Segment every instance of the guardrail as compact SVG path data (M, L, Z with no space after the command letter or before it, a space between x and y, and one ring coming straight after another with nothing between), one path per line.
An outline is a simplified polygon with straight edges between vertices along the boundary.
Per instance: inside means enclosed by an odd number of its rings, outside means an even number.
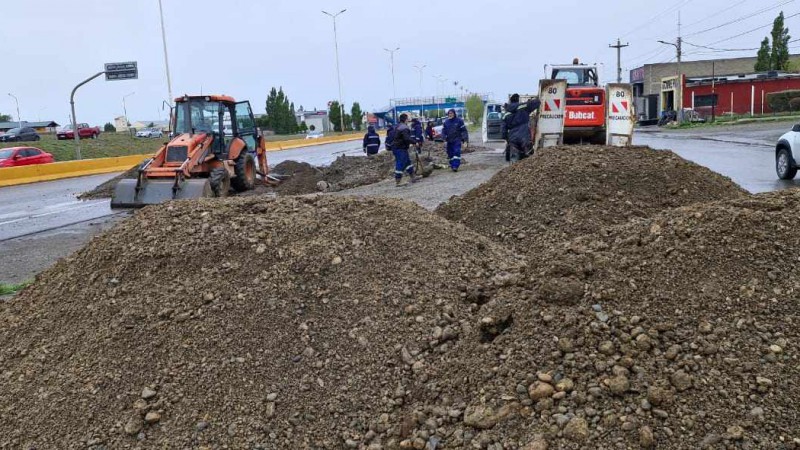
M99 174L125 171L144 160L152 156L152 154L142 154L126 156L69 161L27 166L0 168L0 187L17 185ZM361 140L362 136L356 135L323 137L318 139L301 139L288 141L267 142L267 151L272 152L306 147L326 144Z

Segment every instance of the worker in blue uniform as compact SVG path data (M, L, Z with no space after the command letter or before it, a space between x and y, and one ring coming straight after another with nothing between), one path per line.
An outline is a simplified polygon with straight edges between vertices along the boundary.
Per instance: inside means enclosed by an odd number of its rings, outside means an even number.
M381 143L381 140L373 125L368 126L368 130L363 139L363 151L369 156L377 154L379 151Z
M467 128L463 120L458 117L454 109L450 109L447 114L447 118L444 122L442 132L442 136L446 143L446 148L450 166L453 172L457 172L461 164L461 159L462 145L468 142L469 136Z

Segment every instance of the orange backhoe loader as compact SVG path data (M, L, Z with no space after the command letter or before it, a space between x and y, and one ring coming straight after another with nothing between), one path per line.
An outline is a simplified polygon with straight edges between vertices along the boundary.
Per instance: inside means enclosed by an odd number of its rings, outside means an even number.
M171 124L171 140L160 148L153 157L140 166L137 179L120 180L115 189L111 203L112 208L141 207L174 199L185 199L226 196L232 187L237 193L253 189L259 175L264 183L273 184L268 175L265 140L257 126L248 101L236 102L232 97L221 95L202 96L185 96L177 98Z

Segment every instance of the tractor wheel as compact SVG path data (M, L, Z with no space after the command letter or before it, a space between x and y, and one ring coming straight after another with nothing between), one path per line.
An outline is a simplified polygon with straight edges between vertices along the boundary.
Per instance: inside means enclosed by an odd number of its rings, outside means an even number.
M215 197L226 197L231 186L231 180L227 170L223 167L219 167L214 169L210 172L209 179L212 191Z
M256 168L255 161L252 154L248 152L243 152L236 160L234 169L236 177L231 180L231 184L235 191L240 192L251 190L255 187L256 175Z

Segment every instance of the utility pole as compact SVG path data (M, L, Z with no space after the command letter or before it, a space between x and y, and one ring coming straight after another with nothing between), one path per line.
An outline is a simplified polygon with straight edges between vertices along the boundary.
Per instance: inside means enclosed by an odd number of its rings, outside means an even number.
M621 83L622 81L621 53L622 48L628 47L630 45L629 43L621 44L621 40L618 38L616 45L609 45L610 48L615 48L617 51L617 83Z
M19 107L19 103L17 97L11 93L7 94L12 97L15 101L19 128L22 128L22 123L20 115Z
M394 63L394 53L400 49L398 46L397 48L396 48L392 50L385 48L383 49L390 54L390 61L392 81L393 93L393 98L395 101L397 97L396 90L395 78Z
M336 18L340 15L347 11L344 9L334 15L322 10L322 13L327 15L332 18L333 24L335 44L336 70L337 74L339 98L340 114L340 125L341 131L343 134L345 130L344 123L344 106L342 92L342 88L340 70L338 46L338 35L337 31Z
M162 4L162 0L158 0L160 17L161 31L162 35L163 51L164 55L166 76L168 91L168 96L170 104L174 99L172 89L170 71L169 67L167 47L165 29L163 11ZM126 120L127 122L127 115Z

